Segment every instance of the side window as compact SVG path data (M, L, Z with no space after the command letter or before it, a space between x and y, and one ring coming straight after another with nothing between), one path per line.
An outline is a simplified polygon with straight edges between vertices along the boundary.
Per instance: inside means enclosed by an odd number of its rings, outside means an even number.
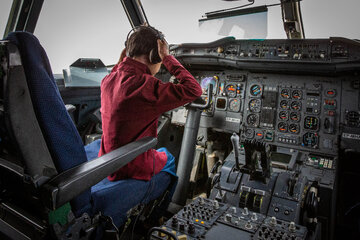
M0 30L1 38L2 40L5 30L9 15L12 4L12 0L2 0L0 4Z
M344 37L352 39L360 39L360 32L358 29L358 24L360 19L358 11L360 8L360 0L334 1L323 0L311 1L301 1L302 14L306 39L307 38L317 38L340 37Z
M62 73L62 69L68 69L70 65L80 58L100 58L105 65L111 65L117 63L121 52L124 47L125 38L131 27L120 1L116 0L99 1L97 0L60 0L46 0L43 5L34 34L37 37L47 53L51 64L53 73Z

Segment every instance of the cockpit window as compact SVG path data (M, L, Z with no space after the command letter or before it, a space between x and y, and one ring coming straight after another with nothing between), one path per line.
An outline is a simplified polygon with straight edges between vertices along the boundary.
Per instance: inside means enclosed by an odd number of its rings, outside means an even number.
M303 0L301 4L303 20L306 38L318 38L339 37L343 37L353 39L360 39L360 32L358 26L360 19L359 14L360 4L360 0L348 0L344 1L326 0L319 0L315 1L309 0Z
M62 73L64 69L69 69L71 65L80 58L99 58L106 65L110 65L116 63L124 46L125 38L131 27L120 1L116 0L99 1L95 0L64 0L60 1L54 0L49 0L44 2L34 34L40 41L47 52L54 74Z
M282 39L286 38L282 19L281 6L270 6L275 4L279 4L281 0L255 0L254 4L247 7L256 7L264 5L268 5L268 10L266 14L251 14L209 22L203 25L198 21L207 12L236 7L247 4L248 0L235 1L213 0L183 0L179 1L171 0L142 0L142 1L149 23L165 33L169 43L199 42L210 42L226 36L233 36L239 39L257 38L274 39ZM306 38L326 38L337 36L359 39L360 33L355 26L359 21L359 15L357 11L360 7L360 0L337 1L333 0L301 0L301 10ZM256 28L255 35L253 29Z
M0 6L0 29L1 39L5 31L6 26L10 11L12 3L12 0L2 0Z
M247 15L236 16L207 21L198 21L203 17L205 13L225 9L237 7L248 3L248 1L233 1L211 0L202 1L184 0L180 1L158 0L142 0L142 1L149 23L164 32L169 43L200 42L211 42L227 36L233 36L239 39L252 38L287 38L283 28L280 6L268 7L267 12L247 14ZM255 3L248 7L256 7L264 5L278 4L280 0L255 0Z

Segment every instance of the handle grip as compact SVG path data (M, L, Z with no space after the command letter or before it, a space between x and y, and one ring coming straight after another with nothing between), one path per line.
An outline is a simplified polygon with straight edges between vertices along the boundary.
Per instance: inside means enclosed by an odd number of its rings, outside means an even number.
M193 102L188 105L188 107L192 108L196 108L202 110L206 109L210 107L212 101L213 85L214 84L209 84L208 86L207 93L207 97L208 99L206 103L204 104L198 104Z

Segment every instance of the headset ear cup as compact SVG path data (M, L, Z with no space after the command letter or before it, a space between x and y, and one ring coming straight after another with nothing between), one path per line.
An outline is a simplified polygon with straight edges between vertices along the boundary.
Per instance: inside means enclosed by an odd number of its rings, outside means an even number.
M162 61L158 53L158 49L156 48L154 48L150 51L149 56L150 63L155 64L160 63Z

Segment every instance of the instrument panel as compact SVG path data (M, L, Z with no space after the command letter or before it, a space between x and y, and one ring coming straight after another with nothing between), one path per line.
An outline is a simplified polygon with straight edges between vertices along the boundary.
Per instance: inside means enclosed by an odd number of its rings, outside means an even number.
M248 86L244 112L244 130L242 135L244 139L262 139L275 145L280 146L289 146L292 148L304 150L310 150L314 152L324 152L336 154L337 138L340 114L336 106L341 101L339 93L341 90L341 82L337 77L304 76L271 74L248 74Z
M336 156L339 147L354 149L360 146L360 110L359 99L360 79L358 73L360 66L360 44L352 40L341 38L330 39L296 40L233 40L225 39L207 44L184 44L172 48L172 52L188 69L198 81L204 90L204 99L208 84L214 84L213 97L211 108L202 112L200 127L206 127L229 133L235 132L241 135L241 141L252 139L265 141L274 146L291 148L303 151ZM218 51L224 48L224 52Z
M216 130L230 133L235 132L241 134L241 140L251 139L262 140L279 147L289 147L300 150L336 155L339 143L338 138L341 130L339 126L342 112L340 108L342 104L341 100L342 84L341 77L278 74L272 73L254 73L243 71L224 70L226 71L190 71L199 82L203 90L203 98L206 98L208 84L213 84L213 98L210 108L202 112L200 127L208 127Z
M338 38L326 40L241 40L229 41L225 40L202 45L183 44L173 49L173 53L187 68L203 87L206 99L206 88L210 82L214 85L212 107L202 113L200 127L212 128L213 132L237 133L240 137L239 154L235 157L236 151L230 153L226 159L219 175L219 183L213 187L218 190L212 192L211 198L244 209L256 210L255 212L289 221L296 221L299 208L299 201L280 196L287 192L292 195L295 188L294 179L300 179L318 186L320 199L326 199L326 204L320 204L318 220L322 223L324 236L330 236L335 214L334 208L336 173L338 162L342 155L341 150L347 149L357 152L360 146L360 42ZM237 172L238 167L230 167L230 163L243 166L250 157L246 155L249 149L248 143L264 145L269 154L269 160L272 171L270 179L257 184L254 180L256 176L248 181L239 181L241 173ZM277 187L271 202L262 201L268 210L267 214L255 206L256 200L266 196L266 190L274 187L262 188L263 184L268 184L277 173L278 177ZM233 222L229 214L217 223ZM260 153L250 155L259 163ZM212 139L228 135L213 134ZM263 169L263 165L255 166L256 171ZM290 174L289 182L287 177L281 178L282 174ZM306 190L311 185L307 183L302 185ZM237 145L232 142L234 151ZM243 170L242 175L249 173ZM251 195L250 201L245 200Z
M242 111L244 102L246 83L246 74L238 71L192 71L193 76L198 80L203 90L203 97L206 101L207 89L208 84L213 84L213 97L210 109L202 111L202 117L200 123L200 127L211 127L222 131L235 132L239 132L242 120Z

